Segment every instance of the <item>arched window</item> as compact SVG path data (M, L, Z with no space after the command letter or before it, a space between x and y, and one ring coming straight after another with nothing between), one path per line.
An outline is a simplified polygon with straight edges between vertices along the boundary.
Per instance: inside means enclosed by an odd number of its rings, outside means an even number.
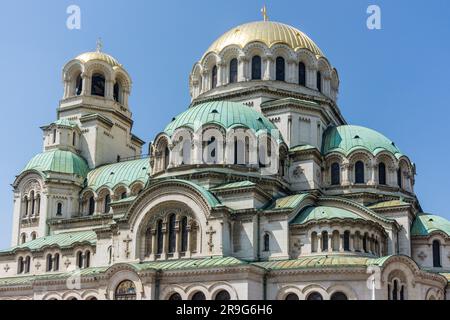
M313 253L318 251L318 237L316 232L313 232L311 236L311 252L313 252Z
M169 165L169 156L170 152L168 147L166 145L164 152L164 166L163 164L164 169L167 169Z
M31 262L31 258L32 257L28 256L25 258L25 262L24 271L25 273L29 273L30 271Z
M80 73L77 77L76 81L75 94L77 96L81 95L83 87L83 80L81 76L81 74Z
M92 78L91 95L104 97L105 95L105 79L103 75L97 73L92 76Z
M326 231L322 232L322 251L328 251L329 243L329 238L328 233L329 232Z
M299 77L299 85L305 86L306 84L306 68L304 63L303 62L299 62L299 67L298 65L299 71L298 69Z
M355 163L355 183L361 183L359 184L365 183L364 170L364 163L361 161L359 161Z
M317 74L317 88L319 92L322 92L322 76L320 71L318 71Z
M299 299L298 295L297 295L293 293L289 293L285 298L285 300L299 300Z
M394 301L398 300L398 282L399 281L395 280L393 282L393 287L392 298Z
M222 290L218 292L215 297L215 300L221 300L223 301L227 300L231 300L231 297L228 291L224 290Z
M182 298L180 294L178 293L173 293L169 298L168 300L174 301L178 301L182 300Z
M276 80L279 81L285 81L285 59L282 57L277 57L276 60Z
M104 213L109 213L110 211L111 198L109 194L108 193L105 197L104 204Z
M90 258L91 254L90 251L86 251L85 254L85 267L88 268L90 267Z
M316 301L323 300L323 298L321 294L317 292L313 292L308 295L306 300L311 301Z
M76 146L76 134L77 133L73 132L72 137L72 145L75 146Z
M55 271L59 271L59 263L60 257L59 253L56 253L53 260L55 261L53 261L54 267L53 266L54 270Z
M211 89L212 89L216 88L217 84L217 66L215 66L212 68L211 77Z
M33 215L33 217L35 213L36 199L34 192L32 191L30 196L32 204L31 207L31 215Z
M175 231L176 225L176 218L175 214L171 214L169 217L169 236L168 234L169 240L168 238L169 244L168 252L170 253L174 253L176 248L176 229Z
M344 251L350 251L350 233L349 231L345 231L344 233L343 246Z
M331 295L330 300L348 300L348 297L342 292L336 292Z
M32 232L31 235L31 240L35 240L37 237L37 236L36 232Z
M122 192L120 197L121 199L125 199L127 196L127 192Z
M368 251L367 243L368 237L366 233L363 238L363 251L367 253Z
M252 57L252 80L261 80L261 57L257 55Z
M340 185L340 167L339 163L333 163L331 166L331 185Z
M381 185L386 185L386 165L384 163L380 163L378 167L379 183Z
M433 267L438 268L442 267L441 266L441 246L439 241L438 240L434 240L432 244L433 258Z
M120 283L117 287L115 291L115 300L136 300L136 288L135 283L129 280L125 280Z
M119 101L120 97L120 85L117 81L114 85L113 93L113 97L116 102L121 102Z
M57 130L55 129L53 129L53 144L57 143L56 142Z
M199 291L197 292L193 295L191 300L206 300L206 298L203 292Z
M61 216L62 215L62 211L63 207L62 203L58 202L60 203L57 203L57 210L56 214L57 216Z
M40 214L41 198L40 194L38 194L36 198L36 215L38 216Z
M229 83L233 83L237 82L238 66L238 62L236 58L235 58L230 61L229 70Z
M77 264L78 268L81 268L79 269L83 268L83 254L80 250L77 254Z
M157 224L157 254L162 254L163 248L163 229L162 231L163 224L162 220L159 220Z
M53 259L51 254L48 254L46 258L46 270L47 272L52 271L53 267Z
M29 205L28 197L26 195L24 198L24 202L25 208L23 216L26 217L28 215Z
M88 200L88 215L93 215L95 211L95 200L93 196L91 196Z
M185 252L187 251L188 237L188 232L187 228L188 224L187 218L186 216L182 218L181 223L181 252Z
M269 233L265 233L264 236L264 250L265 252L269 252L270 250L270 237Z
M20 274L24 272L24 262L23 257L19 257L18 260L17 265L18 269L17 267L17 273Z
M26 234L24 233L22 233L21 238L21 244L24 244L26 241Z
M401 188L402 188L403 183L401 182L403 182L402 179L403 179L401 170L400 167L397 171L397 177L398 187Z

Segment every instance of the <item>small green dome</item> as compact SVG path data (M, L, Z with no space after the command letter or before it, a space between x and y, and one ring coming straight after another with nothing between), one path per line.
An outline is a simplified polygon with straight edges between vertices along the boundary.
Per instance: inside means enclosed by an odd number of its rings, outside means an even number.
M413 223L411 230L411 234L414 236L426 236L430 234L435 231L440 231L450 235L450 222L444 218L436 215L425 214L421 213L416 218Z
M349 154L355 150L360 149L364 149L375 155L382 151L387 151L393 153L398 159L402 156L401 152L393 142L380 133L374 130L365 127L352 125L342 125L344 126L331 127L325 131L323 140L322 153L325 155L334 152L339 152L345 155Z
M359 215L347 210L335 207L321 206L316 207L310 206L303 209L294 219L290 224L303 224L307 223L311 221L325 220L338 219L363 219Z
M200 104L190 108L173 119L171 123L165 128L164 132L170 136L173 134L176 129L186 126L193 129L195 131L204 125L209 124L216 124L226 129L236 126L243 126L247 128L255 130L256 133L261 130L268 131L269 135L271 130L278 130L272 122L260 113L252 108L241 103L226 101L214 101ZM279 139L281 139L281 135L279 135Z
M51 172L71 174L86 178L89 168L85 160L73 152L55 149L50 151L44 152L37 155L32 158L22 172L29 170L36 170L40 172L44 173L48 171Z

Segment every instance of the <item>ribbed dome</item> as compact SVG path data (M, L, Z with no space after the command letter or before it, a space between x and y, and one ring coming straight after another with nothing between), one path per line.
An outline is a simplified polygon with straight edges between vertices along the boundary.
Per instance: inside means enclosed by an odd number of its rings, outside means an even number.
M296 217L290 224L303 224L307 223L311 221L325 220L338 219L362 219L361 217L350 211L341 208L324 206L315 207L311 206L312 207L307 207L300 212Z
M213 52L218 53L226 47L230 45L237 45L242 48L249 43L257 41L264 43L269 47L279 43L284 43L293 49L304 48L308 49L317 56L323 56L322 52L316 44L305 34L299 30L291 26L277 22L269 21L256 21L238 26L230 30L217 39L209 48L206 53Z
M172 135L175 130L181 127L187 126L195 131L206 124L216 124L226 129L240 125L256 131L265 130L269 132L277 129L272 123L271 121L255 110L241 103L226 101L214 101L197 105L180 114L165 128L164 132L169 135Z
M395 155L398 158L402 156L401 152L393 142L377 131L365 127L350 125L344 125L342 126L334 127L330 128L324 133L324 137L322 151L324 155L333 152L339 152L345 155L349 154L355 150L360 149L364 149L375 155L382 151L388 151Z
M450 221L442 217L434 215L422 213L418 215L415 219L411 229L411 234L414 236L427 236L435 231L440 231L450 235Z
M94 52L87 52L80 55L75 58L85 63L89 61L98 60L98 61L102 61L107 63L113 67L122 67L122 65L114 58L108 54L98 51Z
M53 150L45 152L41 153L33 157L27 165L22 172L29 170L36 170L43 173L48 172L52 172L70 174L76 175L86 178L89 168L85 160L73 152L60 150Z

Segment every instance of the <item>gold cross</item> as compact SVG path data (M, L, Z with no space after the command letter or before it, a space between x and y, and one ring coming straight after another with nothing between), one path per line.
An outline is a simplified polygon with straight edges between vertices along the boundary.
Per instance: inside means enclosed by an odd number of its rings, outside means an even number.
M261 12L263 16L264 21L268 21L268 18L266 6L265 4L261 10Z
M96 44L96 50L97 52L101 52L103 48L103 43L101 38L98 38Z

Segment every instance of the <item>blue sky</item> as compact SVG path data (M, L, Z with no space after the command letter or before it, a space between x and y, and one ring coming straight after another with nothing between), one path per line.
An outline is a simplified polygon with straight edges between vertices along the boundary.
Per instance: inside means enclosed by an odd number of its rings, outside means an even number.
M63 91L61 71L64 64L82 52L94 50L97 37L102 37L105 51L118 59L133 77L133 88L130 102L135 122L134 133L148 142L177 114L186 109L189 103L188 76L193 65L216 38L232 27L247 22L261 19L260 9L264 1L237 0L217 1L206 0L176 1L172 0L158 1L101 1L63 0L30 1L3 1L0 13L0 38L2 42L0 53L1 72L0 84L2 124L0 128L3 154L0 160L0 248L10 246L13 201L11 183L30 158L42 150L41 126L55 120L57 107ZM348 0L310 1L266 0L270 19L293 25L308 34L319 46L339 72L341 82L339 105L348 122L373 128L381 132L394 141L417 165L416 190L424 210L450 218L447 202L450 197L450 170L444 170L450 156L449 122L450 118L450 2L445 0L411 1ZM379 5L382 13L382 30L368 30L366 26L366 9L371 4ZM76 3L81 9L81 30L67 30L66 25L66 7Z

